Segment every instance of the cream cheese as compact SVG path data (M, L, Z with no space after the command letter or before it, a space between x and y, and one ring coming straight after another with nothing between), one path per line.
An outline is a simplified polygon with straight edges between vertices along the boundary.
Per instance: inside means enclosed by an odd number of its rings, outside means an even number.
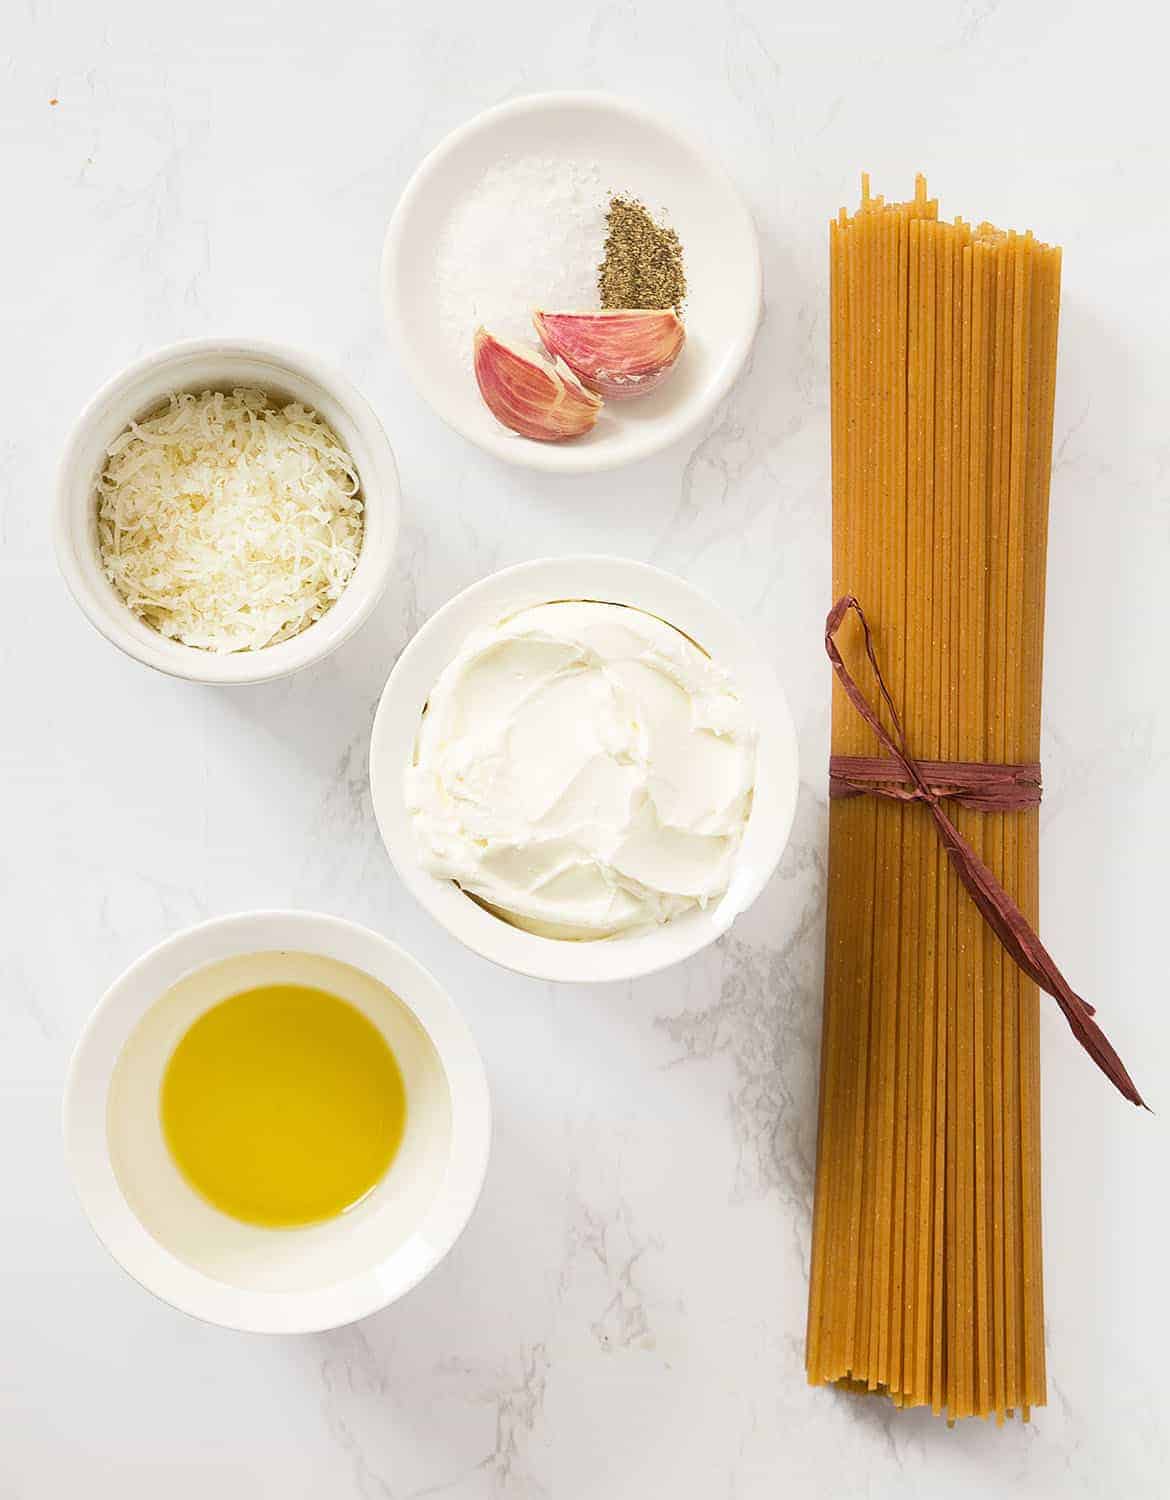
M687 636L644 611L613 604L566 601L539 605L472 634L440 676L429 698L404 786L423 864L434 876L450 879L512 923L548 936L577 939L603 938L669 920L724 893L750 810L755 777L756 731L732 682Z

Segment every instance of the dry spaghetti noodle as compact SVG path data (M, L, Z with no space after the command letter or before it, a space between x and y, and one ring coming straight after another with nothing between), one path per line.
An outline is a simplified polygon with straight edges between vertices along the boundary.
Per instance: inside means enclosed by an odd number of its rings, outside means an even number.
M1040 1224L1038 998L958 882L930 820L884 798L857 795L831 802L828 913L818 1155L807 1353L808 1380L888 1393L900 1405L928 1405L951 1417L1023 1414L1045 1400ZM920 176L913 201L887 204L863 183L863 204L830 224L833 495L833 598L852 593L865 602L890 690L918 757L1017 766L1038 760L1046 542L1060 271L1060 250L986 224L942 223ZM1038 842L1036 809L985 812L956 806L952 821L1034 925L1037 905ZM831 748L839 757L873 755L870 730L835 688ZM855 680L866 676L860 630L841 629L840 651Z

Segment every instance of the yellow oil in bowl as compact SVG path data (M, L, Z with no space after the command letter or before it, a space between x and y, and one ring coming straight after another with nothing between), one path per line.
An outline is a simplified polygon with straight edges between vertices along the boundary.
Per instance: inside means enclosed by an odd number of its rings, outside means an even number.
M200 1016L180 1039L166 1066L159 1095L163 1135L176 1165L191 1187L214 1207L243 1222L273 1228L307 1225L334 1217L362 1200L383 1178L394 1160L406 1126L406 1094L398 1062L379 1029L359 1009L325 990L294 984L271 984L249 989L223 1000Z

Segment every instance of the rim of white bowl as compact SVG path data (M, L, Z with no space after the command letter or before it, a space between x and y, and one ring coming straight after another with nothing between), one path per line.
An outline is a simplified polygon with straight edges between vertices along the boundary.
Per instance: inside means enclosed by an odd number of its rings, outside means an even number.
M393 668L380 699L371 735L370 777L373 805L382 838L397 873L422 906L458 941L501 966L537 978L565 982L624 981L656 972L693 955L720 936L762 891L778 865L791 833L799 788L797 738L786 695L748 629L695 585L643 562L616 557L589 555L541 559L508 567L468 587L439 609L415 635ZM694 639L731 676L759 727L756 793L727 894L705 911L693 911L641 935L588 942L558 940L526 932L489 913L451 881L435 877L422 868L404 795L403 774L414 749L418 723L433 685L472 630L524 608L561 599L584 599L628 605L659 617Z
M606 91L545 91L494 105L450 132L422 159L397 202L384 239L380 271L381 296L388 333L416 389L445 424L478 447L511 464L543 472L592 473L619 468L650 457L683 438L709 416L740 376L758 330L763 308L763 272L758 230L741 192L720 162L703 146L658 113ZM618 452L600 444L584 448L570 444L521 441L505 430L477 429L462 422L447 408L441 383L430 379L405 331L396 293L397 269L411 212L443 164L471 137L507 117L539 112L552 107L590 108L624 114L644 126L660 131L690 153L724 187L752 252L755 295L754 316L729 344L725 368L701 398L645 428L639 441Z
M69 1065L63 1099L63 1134L67 1162L79 1199L95 1233L122 1268L143 1287L174 1308L206 1322L248 1333L315 1333L354 1322L395 1302L430 1274L455 1244L474 1211L485 1179L491 1140L491 1107L485 1068L470 1030L447 991L409 952L372 930L337 917L309 911L271 909L215 918L172 935L135 961L105 993L83 1027ZM291 1292L247 1290L220 1282L177 1257L147 1230L127 1203L112 1166L107 1135L107 1106L110 1081L121 1050L141 1017L181 978L212 963L247 953L281 949L321 954L357 968L390 987L430 1037L447 1078L451 1105L451 1143L447 1172L430 1208L410 1237L381 1263L324 1288Z
M98 632L130 657L162 673L187 680L216 685L247 685L287 676L325 658L351 637L369 617L386 589L395 553L400 520L400 485L393 450L374 408L343 373L308 352L268 340L223 335L169 343L126 366L97 389L73 425L58 470L53 522L54 543L59 568L75 601ZM88 517L92 514L94 473L91 458L97 429L122 428L144 408L136 394L149 378L198 359L250 360L271 366L275 385L283 372L314 387L336 411L321 413L335 426L351 426L351 434L337 433L359 466L364 508L363 542L356 569L341 596L325 615L293 638L256 651L219 655L167 639L133 615L102 574ZM178 389L191 384L178 377Z

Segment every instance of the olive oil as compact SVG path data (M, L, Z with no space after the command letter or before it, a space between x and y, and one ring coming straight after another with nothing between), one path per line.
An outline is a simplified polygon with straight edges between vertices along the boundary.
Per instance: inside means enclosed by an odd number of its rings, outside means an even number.
M179 1041L165 1069L160 1092L160 1113L164 1137L175 1163L191 1187L216 1208L238 1220L271 1228L305 1225L335 1217L364 1198L386 1174L399 1148L406 1122L406 1093L397 1060L377 1027L351 1004L319 988L279 983L247 990L220 1002L197 1019Z

